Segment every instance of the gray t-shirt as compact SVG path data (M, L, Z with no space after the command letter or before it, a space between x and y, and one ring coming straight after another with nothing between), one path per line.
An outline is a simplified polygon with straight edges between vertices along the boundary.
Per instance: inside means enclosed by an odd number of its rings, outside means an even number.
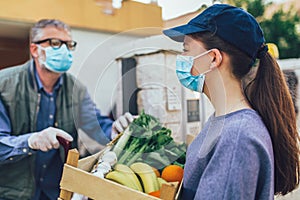
M217 117L211 116L201 132L190 145L187 152L187 158L184 171L184 178L182 195L181 199L188 200L196 199L213 200L247 200L262 199L260 200L274 199L274 159L271 139L267 129L259 115L254 110L248 109L243 109L226 115Z

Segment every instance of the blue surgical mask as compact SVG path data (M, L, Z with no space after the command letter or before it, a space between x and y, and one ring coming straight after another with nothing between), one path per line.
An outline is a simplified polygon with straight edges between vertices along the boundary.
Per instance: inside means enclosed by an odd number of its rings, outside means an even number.
M73 58L72 54L68 48L67 49L66 45L62 45L61 47L56 49L50 46L45 48L40 46L38 47L45 51L46 57L44 60L40 59L39 61L48 69L51 71L58 73L63 73L69 70L72 64Z
M176 62L176 73L179 80L182 85L187 88L194 91L200 92L202 93L205 80L205 74L212 70L211 69L203 73L196 76L194 76L191 74L191 70L194 64L194 60L210 52L212 50L209 50L195 57L191 56L189 56L177 55Z

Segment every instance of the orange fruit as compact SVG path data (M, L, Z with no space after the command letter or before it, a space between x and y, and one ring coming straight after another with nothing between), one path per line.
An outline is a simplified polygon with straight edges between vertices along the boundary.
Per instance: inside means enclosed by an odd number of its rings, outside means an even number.
M160 173L158 169L154 167L152 167L152 168L155 173L157 177L160 177Z
M149 195L160 198L160 190L156 190L158 191L155 191L148 193Z
M166 166L163 170L161 174L161 178L162 178L169 182L174 182L178 181L180 183L183 178L184 170L183 168L177 165L170 165Z

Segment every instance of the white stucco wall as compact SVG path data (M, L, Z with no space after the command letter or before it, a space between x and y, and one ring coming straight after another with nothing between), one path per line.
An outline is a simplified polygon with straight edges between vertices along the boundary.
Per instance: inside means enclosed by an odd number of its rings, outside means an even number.
M117 69L116 62L113 60L118 56L114 54L114 49L120 45L128 42L133 41L141 37L130 35L124 33L120 34L114 34L106 33L84 30L77 29L73 29L72 32L73 39L78 43L75 51L73 55L74 56L74 60L72 68L70 69L70 73L74 75L85 85L86 85L91 96L91 97L103 114L108 114L110 110L113 103L113 92L115 89L116 84L118 80L117 73Z

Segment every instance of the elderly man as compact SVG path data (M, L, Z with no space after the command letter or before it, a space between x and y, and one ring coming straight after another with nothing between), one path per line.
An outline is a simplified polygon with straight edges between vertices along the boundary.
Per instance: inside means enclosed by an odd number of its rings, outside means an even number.
M106 144L113 137L112 130L121 131L133 120L131 115L127 113L113 123L108 117L102 116L91 99L85 87L66 71L72 66L72 52L76 46L76 42L72 40L69 26L58 20L46 20L36 22L31 31L31 37L30 52L33 59L22 65L13 67L0 71L0 177L0 199L15 199L54 200L59 196L59 186L65 154L59 144L70 144L70 148L76 148L78 136L77 131L79 127L93 139L102 144Z

